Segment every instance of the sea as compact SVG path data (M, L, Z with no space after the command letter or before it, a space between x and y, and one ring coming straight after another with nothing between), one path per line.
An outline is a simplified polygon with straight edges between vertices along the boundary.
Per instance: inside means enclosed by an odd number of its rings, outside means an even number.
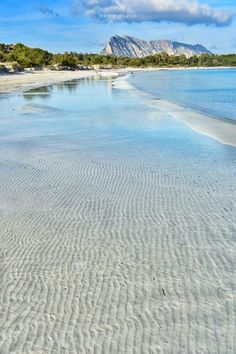
M153 72L137 72L132 76L130 77L130 81L137 89L142 90L152 95L153 97L163 99L186 106L205 113L210 114L222 119L224 118L229 120L236 121L236 69L232 68L227 68L223 69L207 69L165 70Z

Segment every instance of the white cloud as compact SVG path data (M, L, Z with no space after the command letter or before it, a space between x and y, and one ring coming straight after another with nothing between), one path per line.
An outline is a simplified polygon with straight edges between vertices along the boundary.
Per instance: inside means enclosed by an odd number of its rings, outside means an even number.
M230 24L232 19L231 15L220 10L216 10L206 4L199 3L198 1L184 0L75 0L75 9L78 14L83 13L89 17L108 22L108 21L127 22L142 22L146 21L159 22L164 21L185 23L189 25L200 24L204 24L209 25L213 24L217 26L225 26Z

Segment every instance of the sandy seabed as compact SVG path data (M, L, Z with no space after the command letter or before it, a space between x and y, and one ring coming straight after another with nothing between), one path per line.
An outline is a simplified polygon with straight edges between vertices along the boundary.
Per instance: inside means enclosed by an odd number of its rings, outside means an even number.
M234 148L222 145L206 137L200 138L197 133L185 132L181 138L175 131L186 129L159 113L160 127L154 138L147 132L134 138L117 130L113 135L96 135L89 129L73 135L42 135L29 138L14 134L1 139L0 152L0 240L1 244L0 289L0 353L40 354L53 353L98 353L191 354L236 353L236 283L235 279L236 259L236 218L235 157ZM135 123L140 118L136 114Z

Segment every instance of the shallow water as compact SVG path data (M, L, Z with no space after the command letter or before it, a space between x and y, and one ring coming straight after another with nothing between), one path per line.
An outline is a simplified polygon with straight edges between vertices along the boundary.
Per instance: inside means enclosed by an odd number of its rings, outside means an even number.
M166 114L144 104L143 98L125 90L114 88L111 80L94 80L90 79L57 84L16 95L2 97L0 101L0 199L0 240L1 244L0 289L0 353L164 353L235 353L236 229L236 149L195 132Z
M130 77L130 81L134 86L140 90L147 92L155 97L185 105L192 108L224 118L236 121L236 69L202 69L194 70L166 70L155 72L137 72L132 76Z

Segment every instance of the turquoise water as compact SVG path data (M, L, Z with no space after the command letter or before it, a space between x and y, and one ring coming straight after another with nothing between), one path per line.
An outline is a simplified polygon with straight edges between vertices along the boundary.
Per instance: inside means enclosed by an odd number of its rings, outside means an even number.
M220 117L236 121L236 69L208 69L204 70L181 70L150 72L138 72L131 76L130 81L138 89L149 93L155 97L182 104L200 111Z
M2 144L8 141L14 142L36 139L40 142L45 137L56 139L67 139L85 137L95 138L95 142L109 142L110 149L113 150L113 141L126 142L126 149L131 143L139 148L145 141L145 153L150 145L162 143L162 154L165 154L163 147L166 146L167 151L171 153L169 157L182 151L184 144L192 146L194 140L197 147L188 149L193 155L201 150L212 149L229 157L234 156L235 149L222 145L214 140L201 135L193 131L183 124L169 117L168 113L163 113L145 104L145 100L141 96L133 95L127 90L114 89L112 80L84 79L86 80L74 80L33 89L23 93L2 96L0 100L1 109L0 118L0 135ZM158 82L160 76L166 83L166 87L171 84L168 80L164 80L165 76L188 74L184 72L160 72L156 73L136 73L130 80L140 88L154 92L154 82ZM206 74L198 71L189 74L197 77L197 73L201 76ZM205 96L205 102L210 101L211 97ZM173 98L176 93L172 92Z
M86 80L70 81L66 82L33 89L28 92L6 96L2 96L0 100L1 110L0 117L2 138L7 139L8 134L12 135L16 134L19 139L22 136L29 137L45 135L77 135L86 134L90 136L101 136L105 135L114 136L133 136L157 130L158 122L155 121L153 114L157 111L146 106L137 98L123 91L112 89L112 80L107 80L85 79Z

